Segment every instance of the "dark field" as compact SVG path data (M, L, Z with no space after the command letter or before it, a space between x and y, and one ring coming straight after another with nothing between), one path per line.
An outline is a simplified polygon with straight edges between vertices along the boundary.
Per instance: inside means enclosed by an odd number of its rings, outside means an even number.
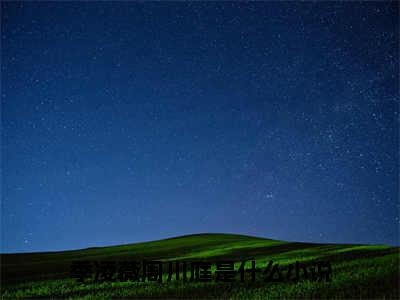
M1 289L2 299L35 298L99 299L124 298L217 298L248 299L297 298L368 299L399 299L399 248L381 245L355 245L321 244L286 242L246 236L226 234L198 234L151 242L127 245L59 252L16 254L1 254ZM299 282L288 281L280 282L264 282L261 274L252 283L247 273L245 282L241 283L239 274L234 283L216 282L188 282L176 281L174 277L171 282L166 282L168 270L164 270L163 283L153 282L108 282L98 283L90 282L81 284L70 278L71 262L77 260L102 261L146 260L179 261L209 261L214 263L221 260L235 261L235 270L238 270L241 260L247 260L246 269L250 268L252 259L256 260L256 267L263 271L270 260L279 265L284 275L288 265L298 261L306 264L312 261L328 261L332 264L331 282L306 280L301 277ZM215 263L212 268L214 277Z

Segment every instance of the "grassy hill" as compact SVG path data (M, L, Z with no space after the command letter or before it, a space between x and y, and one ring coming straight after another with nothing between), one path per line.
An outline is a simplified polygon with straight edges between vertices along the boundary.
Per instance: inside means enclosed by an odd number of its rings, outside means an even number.
M222 298L245 299L292 298L332 298L336 299L361 298L399 299L399 248L381 245L360 245L324 244L287 242L233 234L196 234L157 241L117 246L93 248L69 251L14 254L1 254L1 293L3 299L32 298L106 299L114 298ZM212 282L183 282L174 279L170 282L166 282L168 270L164 269L162 284L155 282L91 282L79 283L70 277L71 262L76 260L100 261L129 261L160 260L166 263L170 261L208 261L213 263L212 270L214 276ZM332 264L331 282L302 279L298 282L287 280L283 282L264 282L262 272L257 273L256 282L251 282L247 271L245 283L240 282L238 274L234 283L215 282L215 262L223 260L235 261L235 271L239 269L242 259L247 261L245 269L251 269L251 260L256 260L256 267L263 271L271 260L282 269L282 275L286 274L289 265L297 261L307 264L317 261L326 261Z

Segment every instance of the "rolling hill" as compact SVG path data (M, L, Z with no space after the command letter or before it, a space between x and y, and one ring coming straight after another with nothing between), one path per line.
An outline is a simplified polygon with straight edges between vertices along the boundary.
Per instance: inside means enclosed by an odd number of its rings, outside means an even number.
M11 254L1 254L1 289L2 299L34 298L104 299L117 298L221 298L244 299L303 298L331 298L338 299L359 298L399 299L399 248L382 245L323 244L280 241L262 238L230 234L197 234L156 241L107 247L90 248L70 251ZM75 261L88 261L92 263L138 261L162 261L165 266L171 265L173 269L163 268L162 283L145 281L132 282L128 281L87 281L81 284L71 277L71 264ZM176 270L176 261L200 264L206 262L211 263L212 280L208 282L175 280L168 281L169 272ZM310 277L294 281L286 277L290 268L297 262L310 266L319 261L328 262L332 265L331 281L314 280ZM234 261L235 282L222 282L216 280L216 263L222 261ZM285 280L277 282L264 280L263 273L270 261L278 265ZM242 261L246 261L243 275L245 279L241 283L239 271ZM250 280L253 259L257 270L254 282ZM188 278L192 275L188 269Z

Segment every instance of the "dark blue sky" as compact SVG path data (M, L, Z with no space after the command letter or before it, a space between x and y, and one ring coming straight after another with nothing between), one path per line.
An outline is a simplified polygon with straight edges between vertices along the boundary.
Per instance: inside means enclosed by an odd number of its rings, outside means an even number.
M2 246L2 252L57 250L136 242L199 232L232 232L292 241L398 244L399 210L398 198L399 50L398 3L310 3L287 2L225 3L52 2L2 2Z

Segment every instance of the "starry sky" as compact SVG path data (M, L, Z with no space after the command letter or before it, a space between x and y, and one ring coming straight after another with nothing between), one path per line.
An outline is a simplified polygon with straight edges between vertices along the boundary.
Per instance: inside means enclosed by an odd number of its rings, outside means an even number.
M174 2L1 2L2 190L1 206L2 228L1 252L19 252L72 249L147 241L186 234L206 232L240 233L290 241L399 244L398 158L399 92L399 35L398 2L303 3L297 2Z

